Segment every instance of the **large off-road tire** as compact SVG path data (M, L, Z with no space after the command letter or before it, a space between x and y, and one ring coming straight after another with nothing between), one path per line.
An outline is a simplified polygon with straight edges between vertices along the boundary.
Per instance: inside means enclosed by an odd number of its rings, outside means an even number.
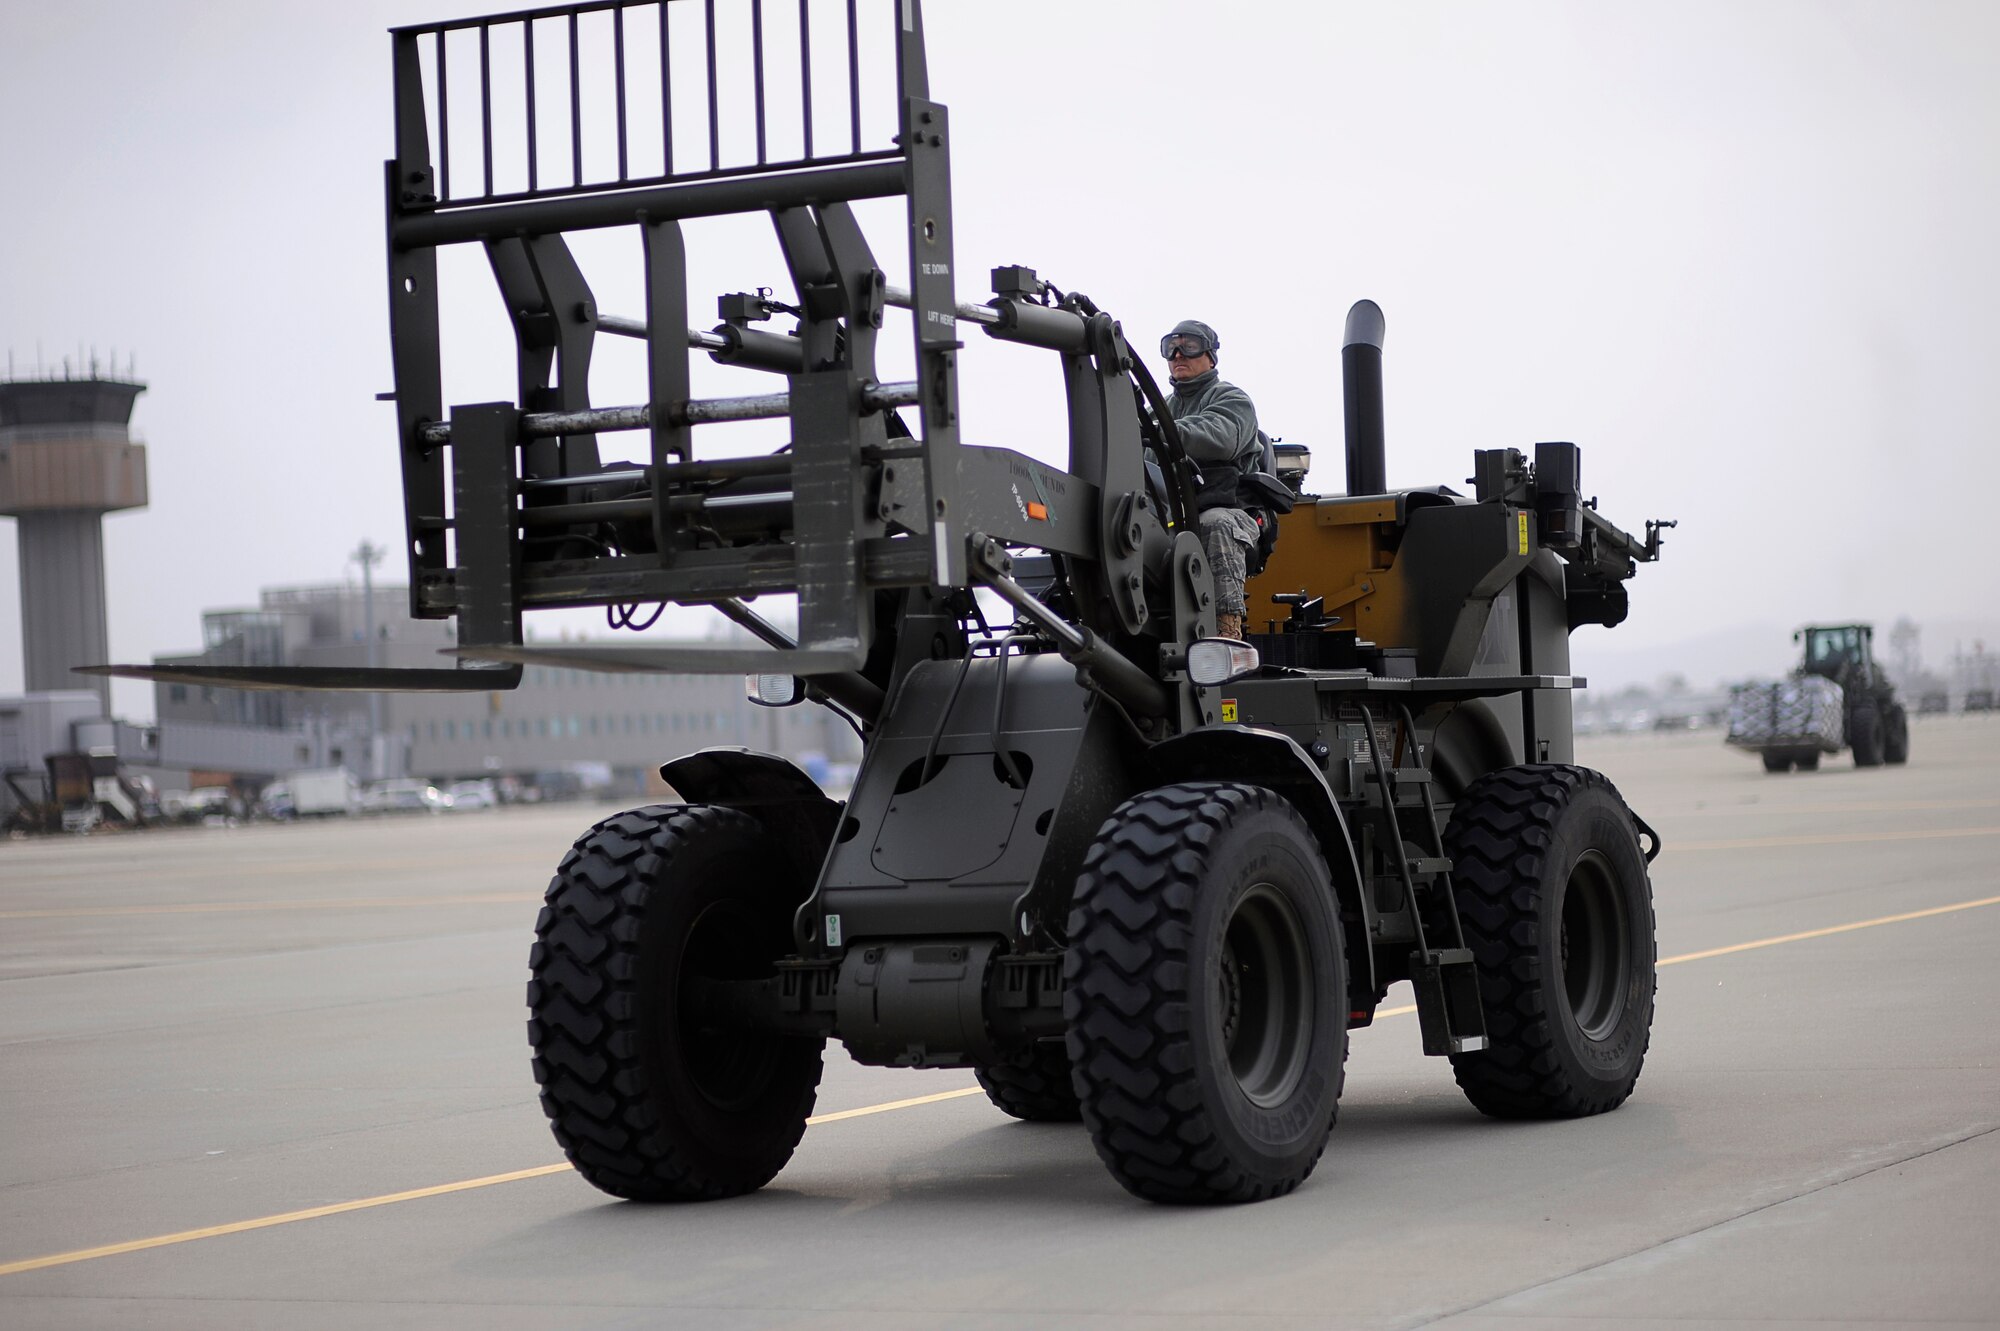
M1792 769L1793 761L1788 751L1778 750L1766 750L1761 755L1763 766L1767 773L1776 774L1786 774Z
M1075 889L1065 964L1067 1046L1084 1120L1098 1153L1121 1184L1142 1198L1177 1203L1246 1202L1291 1192L1314 1170L1334 1123L1346 1047L1346 970L1337 907L1322 850L1294 807L1270 790L1239 784L1191 783L1168 786L1131 798L1110 815L1087 855Z
M1874 767L1882 764L1884 753L1884 727L1882 714L1872 705L1856 706L1848 719L1848 738L1855 767Z
M978 1082L994 1105L1015 1118L1033 1122L1076 1122L1081 1116L1080 1103L1072 1082L1068 1052L1063 1042L1041 1041L1006 1061L974 1067Z
M1798 754L1795 759L1796 770L1803 772L1817 771L1820 765L1821 754L1817 751L1805 751Z
M703 806L652 806L612 816L583 834L558 867L538 922L528 993L534 1071L555 1137L581 1175L616 1197L655 1201L711 1199L748 1192L765 1185L788 1160L802 1135L821 1073L824 1040L720 1028L701 1016L696 992L702 980L762 978L792 947L790 916L809 886L762 825L742 812Z
M1649 878L1630 811L1608 779L1594 771L1569 765L1537 764L1500 769L1472 783L1455 806L1445 835L1461 923L1476 962L1489 1041L1486 1051L1450 1056L1458 1083L1479 1111L1500 1118L1575 1118L1614 1109L1631 1095L1648 1047L1655 997L1656 944Z
M1905 708L1898 703L1887 710L1883 748L1884 761L1891 765L1901 765L1907 762L1909 754L1908 716Z

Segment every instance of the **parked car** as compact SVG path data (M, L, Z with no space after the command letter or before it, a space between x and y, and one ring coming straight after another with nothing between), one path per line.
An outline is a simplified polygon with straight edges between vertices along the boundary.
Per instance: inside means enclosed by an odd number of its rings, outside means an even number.
M449 807L456 812L490 809L496 807L499 801L491 780L472 780L455 783L448 791Z
M184 821L208 823L212 820L221 821L240 816L244 806L229 786L203 786L192 789L183 802L180 817Z
M415 779L396 779L374 783L368 787L362 798L362 812L367 813L408 813L421 812L436 813L450 807L450 798L428 782Z

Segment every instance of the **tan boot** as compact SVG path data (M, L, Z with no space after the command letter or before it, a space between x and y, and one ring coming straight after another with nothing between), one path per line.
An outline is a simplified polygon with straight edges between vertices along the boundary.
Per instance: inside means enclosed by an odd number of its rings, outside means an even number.
M1244 622L1244 617L1242 613L1223 612L1219 611L1216 617L1218 636L1242 641Z

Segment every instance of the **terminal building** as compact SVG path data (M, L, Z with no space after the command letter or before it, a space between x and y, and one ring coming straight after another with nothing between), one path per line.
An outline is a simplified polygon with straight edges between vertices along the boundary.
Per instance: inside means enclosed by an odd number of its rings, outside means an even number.
M469 694L385 694L257 691L158 683L154 726L135 726L110 718L108 680L74 673L72 665L110 661L101 525L105 515L147 504L146 447L130 435L130 417L144 384L100 373L94 361L87 370L0 380L0 516L17 520L26 691L0 700L0 825L23 812L84 802L136 821L149 793L228 785L246 800L271 781L304 769L344 767L359 778L498 779L507 789L639 797L660 793L659 764L704 746L739 745L785 754L836 788L861 751L858 738L840 717L817 706L765 709L747 702L740 677L616 674L536 667L512 691ZM367 585L332 585L265 589L256 606L205 612L197 652L155 658L155 664L437 667L453 641L453 623L411 618L406 587Z
M738 676L623 674L529 666L517 689L483 694L379 694L373 736L369 694L251 691L163 683L155 686L160 767L267 780L296 769L343 765L360 775L413 776L441 783L501 776L525 785L546 784L566 772L635 796L646 793L662 761L706 746L739 745L786 754L821 777L859 760L859 737L836 715L812 704L777 710L750 704ZM375 665L435 668L453 641L452 622L413 619L405 586L268 588L255 609L214 610L203 614L202 652L155 658L155 664L362 666L370 663L366 624L375 626Z

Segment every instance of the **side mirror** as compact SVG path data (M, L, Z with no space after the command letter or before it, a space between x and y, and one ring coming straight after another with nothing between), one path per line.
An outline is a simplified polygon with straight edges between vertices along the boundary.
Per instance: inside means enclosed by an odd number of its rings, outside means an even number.
M752 704L769 707L789 707L804 701L805 693L803 683L798 677L787 674L754 674L745 677L746 696Z

